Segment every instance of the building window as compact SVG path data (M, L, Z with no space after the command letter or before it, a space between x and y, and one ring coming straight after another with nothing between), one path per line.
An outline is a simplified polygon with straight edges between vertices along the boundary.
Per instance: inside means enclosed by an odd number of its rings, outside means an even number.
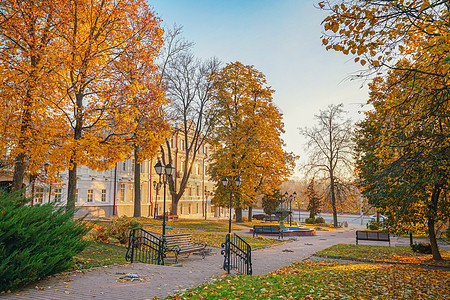
M121 183L120 188L120 194L119 192L120 201L125 202L125 198L126 186L124 183Z
M183 204L180 204L180 215L184 214L183 213Z
M60 188L56 188L55 191L54 201L57 202L61 202L62 194L62 189Z
M140 171L141 173L145 173L145 162L143 162L145 161L141 162L140 167Z
M199 203L197 203L196 206L196 212L198 215L199 211Z
M75 202L78 202L79 201L78 196L78 189L76 189L75 194Z
M106 202L106 189L102 189L101 194L101 200L102 202Z
M181 147L180 147L183 152L185 149L184 141L185 142L182 138L180 141L181 143Z
M191 204L188 204L188 214L191 214Z
M132 168L133 173L135 170L135 160L134 158L131 160Z
M87 194L87 202L93 202L94 195L93 193L93 189L88 189Z
M198 185L196 188L197 192L197 196L201 195L200 194L200 188Z
M36 188L35 197L35 202L38 203L42 203L44 198L44 188Z
M126 162L125 160L122 164L122 171L126 171Z

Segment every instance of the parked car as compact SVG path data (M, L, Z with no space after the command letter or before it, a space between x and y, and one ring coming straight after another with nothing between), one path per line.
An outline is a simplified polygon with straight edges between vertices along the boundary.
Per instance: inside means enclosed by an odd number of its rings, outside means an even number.
M279 221L279 218L278 217L274 215L269 215L271 216L266 216L265 221Z
M379 215L379 220L380 222L384 222L387 221L388 218L387 217L383 215ZM376 222L377 220L377 216L376 214L371 216L370 217L370 222Z
M269 217L265 214L256 214L252 215L252 218L258 220L265 220L266 217Z

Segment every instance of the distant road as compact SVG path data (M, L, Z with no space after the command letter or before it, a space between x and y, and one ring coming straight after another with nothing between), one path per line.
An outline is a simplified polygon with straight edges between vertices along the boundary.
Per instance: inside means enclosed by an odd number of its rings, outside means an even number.
M358 215L347 215L338 215L338 222L342 222L347 221L349 228L353 228L358 229L366 228L366 224L369 222L370 218L369 216L363 216L362 218ZM300 216L298 211L294 211L293 221L298 222L300 219L303 223L305 219L309 217L309 212L300 212ZM323 217L326 222L332 224L333 220L332 214L322 213L317 216ZM264 213L262 208L253 208L253 214L262 214ZM243 216L248 216L248 211L244 209Z

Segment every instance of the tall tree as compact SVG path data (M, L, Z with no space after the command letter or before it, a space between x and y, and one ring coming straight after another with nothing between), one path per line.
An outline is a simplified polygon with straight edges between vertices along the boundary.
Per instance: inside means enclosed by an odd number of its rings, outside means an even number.
M307 208L310 212L310 218L315 218L315 216L321 212L321 198L317 193L315 189L315 182L314 178L312 178L309 183L306 190L305 194L309 201L308 204Z
M296 158L292 153L288 153L283 150L284 143L280 136L284 131L282 119L282 115L272 102L272 89L266 85L265 76L252 66L246 66L239 62L230 63L219 72L215 78L214 94L217 101L217 114L214 140L215 148L209 173L217 183L215 202L224 207L229 206L228 191L222 187L220 181L225 175L232 183L239 175L242 179L242 185L234 194L232 205L235 209L237 222L242 222L242 209L252 206L257 196L278 188L283 181L292 173Z
M127 67L119 63L128 53L137 54L136 49L150 49L140 59L132 62L134 66L146 64L145 59L149 59L150 65L161 46L163 33L159 26L159 21L144 0L98 1L75 0L68 3L59 13L65 16L64 28L59 32L60 49L59 58L63 66L59 72L61 103L55 103L66 118L71 130L71 135L62 145L68 154L68 167L69 171L67 209L73 208L75 204L76 180L77 165L85 165L95 169L105 169L129 156L133 149L128 142L136 128L139 109L135 109L138 95L148 78L137 76L133 77L131 90L134 94L123 97L120 89L121 85L116 86L118 73L127 71ZM151 97L157 108L161 103L161 97Z
M153 157L157 154L159 147L167 137L169 132L169 124L165 119L165 114L162 108L167 103L164 92L160 85L160 76L159 69L155 63L155 57L158 53L153 46L154 32L148 28L140 29L138 23L136 28L132 29L135 31L141 30L140 36L141 42L132 44L120 58L114 62L118 71L115 79L115 86L119 92L117 95L118 101L122 102L124 106L122 109L126 111L130 116L134 116L134 122L129 122L131 135L128 141L132 144L134 160L134 210L133 217L141 217L141 164L143 160Z
M213 84L212 77L219 69L220 62L214 58L204 61L197 59L190 51L192 44L181 38L181 27L175 26L167 35L167 47L162 64L162 84L171 103L166 108L166 112L173 125L173 133L171 138L177 141L180 137L183 141L184 149L180 149L184 154L181 162L183 171L168 178L169 190L172 197L171 214L177 215L178 203L185 191L193 168L196 164L197 155L210 137L214 123L215 113L213 96L211 92ZM166 139L165 145L159 146L163 164L171 163L175 165L174 157L175 153L172 148L170 139Z
M357 137L359 158L357 163L363 193L370 203L380 209L382 213L388 215L388 225L391 230L401 232L406 226L410 232L415 226L427 225L434 260L442 260L436 240L435 227L438 221L446 222L450 221L450 203L448 196L450 170L449 115L450 108L447 101L440 105L440 110L429 109L444 98L448 99L448 91L440 88L440 80L433 80L427 73L415 74L400 69L414 68L410 62L402 61L397 64L398 69L391 71L385 78L377 77L371 85L371 95L370 102L375 108L366 114L366 119L359 124ZM443 64L435 68L446 68Z
M25 172L37 173L44 163L56 166L58 155L49 155L54 147L54 140L64 137L59 135L63 123L59 117L54 114L48 104L47 99L53 97L54 83L52 72L57 63L52 57L54 52L55 34L60 24L60 20L54 12L64 4L59 1L24 1L2 0L0 4L0 72L2 79L0 90L0 100L2 111L0 115L1 127L0 149L7 163L14 166L13 181L13 190L22 188ZM52 172L55 168L50 168L48 176Z
M276 209L280 203L281 193L280 195L280 190L275 189L269 193L264 195L262 199L262 207L265 214L271 215Z
M306 166L308 171L312 172L316 175L322 176L328 180L331 198L330 197L333 214L333 222L335 227L337 227L337 213L336 186L340 177L349 176L352 172L351 168L352 164L353 147L352 136L352 123L350 119L343 120L343 113L342 104L337 105L330 105L326 110L320 111L319 115L314 115L318 122L318 126L311 128L300 128L300 132L307 140L307 148L309 152L309 160Z

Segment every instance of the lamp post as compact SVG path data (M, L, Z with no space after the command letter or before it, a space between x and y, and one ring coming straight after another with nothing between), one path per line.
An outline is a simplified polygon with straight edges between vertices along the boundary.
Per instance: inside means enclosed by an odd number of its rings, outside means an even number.
M154 219L156 219L157 213L157 203L159 192L161 185L161 183L159 182L153 181L153 186L155 190L156 194L155 198L154 215Z
M163 238L165 236L166 222L166 210L165 206L166 198L166 185L168 178L174 174L175 168L172 163L170 163L165 166L159 161L158 162L154 167L156 171L156 172L159 176L159 180L160 180L159 184L161 184L161 176L163 175L164 190L163 207L163 229L162 234Z
M205 190L204 195L205 193L204 209L204 219L207 220L207 216L208 208L207 210L208 206L207 205L208 197L210 194L210 192Z
M290 195L286 191L284 195L286 197L284 198L289 200L289 211L291 212L289 216L289 226L292 226L292 201L295 201L296 194L295 190L294 193ZM299 215L300 213L300 208L299 210Z
M231 233L231 217L232 199L232 187L230 187L230 199L229 216L229 233ZM239 188L242 182L241 178L239 177L237 177L235 181L235 184L237 188ZM222 183L224 187L226 187L228 183L228 181L227 177L225 177L222 179Z

